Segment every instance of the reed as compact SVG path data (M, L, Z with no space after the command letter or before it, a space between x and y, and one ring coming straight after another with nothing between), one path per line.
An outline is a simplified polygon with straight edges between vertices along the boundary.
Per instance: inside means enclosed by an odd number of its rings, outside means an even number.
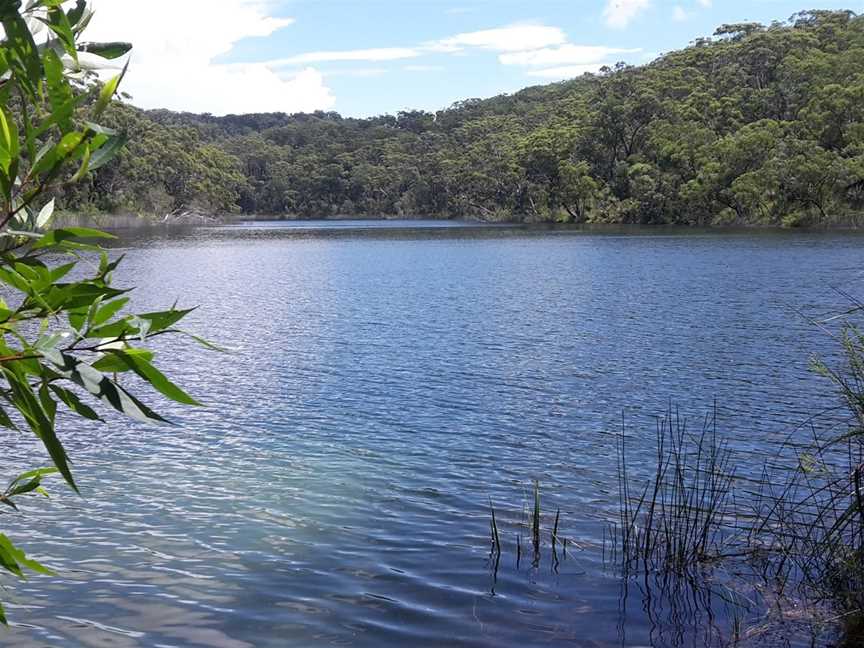
M541 510L540 493L539 480L534 480L534 502L532 520L532 533L536 553L539 549L540 539Z
M494 506L490 496L489 505L490 503L491 520L490 524L491 528L492 550L500 555L501 551L501 546Z
M814 361L813 369L833 382L843 403L844 420L838 425L821 432L811 423L811 441L804 447L788 446L780 449L775 464L787 467L765 469L758 491L754 517L755 523L749 535L750 546L759 548L764 572L811 604L833 610L835 619L842 621L846 638L843 646L864 645L864 493L864 337L857 328L846 322L837 336L845 361L838 369L830 368L821 361ZM864 311L864 306L856 303L854 308L843 315L858 314Z
M625 570L685 572L693 566L723 557L728 522L732 515L734 469L730 465L730 453L726 444L717 437L716 414L706 418L700 432L692 436L687 429L687 421L670 408L656 424L656 452L653 476L640 486L634 485L634 478L629 472L625 430L621 435L618 445L619 523L609 534L620 554Z
M515 523L515 562L517 569L521 566L523 554L523 531L530 540L531 568L538 568L541 564L545 549L542 531L544 524L544 513L542 509L539 479L531 481L531 491L527 492L523 502L521 519L516 516L504 515L504 519L520 519ZM553 572L559 568L558 546L560 542L563 559L568 558L568 546L575 545L561 531L562 519L561 508L556 508L554 516L546 514L549 531L549 545L550 565ZM501 540L500 509L496 511L490 497L489 503L490 517L489 523L491 548L489 557L500 556L505 547Z
M811 441L803 445L781 444L758 478L738 479L728 444L718 436L716 408L694 432L671 405L656 423L654 453L646 474L633 469L626 426L617 438L618 516L603 529L603 561L620 569L624 591L636 582L649 615L665 612L674 626L687 618L695 619L692 637L702 631L702 621L719 602L726 607L727 627L706 629L700 645L729 646L780 633L778 629L788 623L807 624L818 632L842 624L843 635L836 645L846 648L864 645L864 335L847 326L841 338L847 366L834 372L818 362L814 368L835 383L849 417L842 429L825 437L811 424ZM526 494L516 536L516 567L522 559L522 530L531 536L534 569L541 563L543 515L539 480L533 480L531 491ZM560 534L561 510L547 516L552 571L558 570L558 542L566 559L568 539ZM502 550L498 517L490 499L490 529L496 572ZM723 585L727 594L716 592L716 572L735 573Z

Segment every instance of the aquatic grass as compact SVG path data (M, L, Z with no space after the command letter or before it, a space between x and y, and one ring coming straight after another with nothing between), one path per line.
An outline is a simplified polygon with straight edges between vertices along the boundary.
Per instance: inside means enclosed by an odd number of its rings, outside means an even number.
M730 465L730 452L726 444L717 437L716 414L706 418L699 434L693 436L687 431L687 421L670 407L656 425L656 451L654 473L634 494L633 477L629 472L626 442L626 429L622 430L618 444L619 524L611 528L608 534L614 544L613 554L617 557L619 548L625 571L636 569L684 572L693 566L723 557L729 520L734 517L732 489L734 470Z
M558 540L558 530L560 518L560 508L558 508L555 516L554 523L551 535L551 539L553 548Z
M539 552L540 536L540 512L541 508L540 497L539 480L534 480L534 500L532 522L532 533L535 551L535 555Z
M761 490L759 525L754 534L765 551L765 569L779 581L792 584L814 602L832 605L842 612L852 611L860 615L864 605L864 506L862 502L862 449L860 439L849 438L844 441L842 454L835 440L811 453L798 453L794 467L782 483L780 475L774 474L772 479L765 480L768 484L779 483L779 487L767 486ZM846 460L838 461L843 454Z
M520 568L523 555L523 531L530 539L531 563L532 570L540 567L545 547L543 538L544 514L542 509L540 491L540 481L535 479L531 483L530 495L527 489L521 509L521 519L517 516L514 548L516 569ZM580 547L560 532L562 517L560 506L555 511L554 517L548 514L550 568L553 572L557 572L561 560L558 553L559 543L562 550L562 558L566 559L568 555L568 545ZM490 497L489 503L490 513L489 527L491 549L490 558L496 558L496 567L505 546L501 539L501 522L500 509L496 510ZM529 496L531 501L530 513L527 505Z
M492 551L500 555L501 551L501 544L498 529L494 506L490 497L489 503L490 505L491 521L490 519L492 546Z
M830 370L817 361L813 367L836 384L848 415L843 429L830 428L827 435L810 420L811 441L779 443L773 456L766 459L760 477L737 479L728 445L717 437L716 409L697 434L688 433L686 421L670 408L657 424L653 475L638 483L632 474L625 427L617 440L619 517L604 530L603 560L619 566L625 584L635 577L643 592L643 605L650 608L656 600L667 601L667 619L674 627L687 617L687 606L694 601L709 601L719 575L729 593L738 588L752 592L745 605L740 604L743 595L736 591L726 617L730 625L729 641L735 643L780 633L780 627L809 628L814 637L842 625L841 645L845 647L864 645L864 396L864 335L846 326L840 339L847 365L841 370ZM736 484L743 483L744 505L736 499ZM689 593L678 603L676 587L689 588ZM761 610L757 620L744 618L747 610Z
M854 326L844 320L847 316L864 312L864 306L853 301L854 308L843 314L844 321L839 335L830 334L838 340L845 364L837 368L830 368L818 358L813 361L813 369L834 383L847 416L841 424L821 433L811 424L811 441L803 448L787 446L777 452L784 459L776 462L779 466L766 467L757 493L756 522L750 534L750 545L760 549L763 571L785 587L793 588L810 604L834 611L833 620L843 623L846 645L864 645L864 479L864 335ZM819 323L824 326L836 317Z
M845 372L819 371L836 383L849 415L848 428L827 437L810 421L811 441L781 443L764 463L761 475L738 477L729 444L718 435L716 407L694 431L672 405L656 422L653 459L634 470L626 425L616 437L618 514L603 525L603 562L620 570L624 602L634 585L641 595L642 608L651 622L654 645L699 645L723 647L749 644L782 636L832 637L842 624L841 647L864 646L864 380L864 335L846 331L842 342L848 363ZM533 569L540 567L544 523L549 527L550 569L557 573L559 541L566 559L568 539L561 534L562 515L559 507L544 520L539 479L526 492L515 536L516 568L521 567L523 531L531 536ZM490 526L496 577L502 551L500 518L490 500Z
M765 641L772 637L824 634L845 619L788 585L802 576L780 544L770 542L771 533L779 533L783 525L769 522L757 506L767 504L767 494L777 495L774 511L786 511L785 530L794 530L792 496L805 483L816 489L815 477L826 474L819 453L811 457L799 449L801 464L809 466L809 472L795 475L793 484L784 484L772 475L767 461L761 479L737 478L730 445L719 436L716 408L704 418L694 431L671 404L655 424L655 444L648 467L643 460L636 471L626 426L617 437L619 510L617 520L608 520L603 526L603 564L616 566L621 577L622 601L637 594L652 629L653 645L686 648L695 645L723 648ZM546 554L551 573L558 573L561 558L567 559L569 540L561 530L566 521L560 507L544 512L540 480L532 480L525 491L520 513L508 517L490 501L490 566L493 571L493 594L505 546L507 519L515 528L515 569L520 570L523 556L522 538L530 536L531 570L537 570ZM749 490L743 504L736 497L736 487L742 482L764 493L762 501ZM833 522L826 517L815 528L829 531ZM856 479L864 483L864 468Z

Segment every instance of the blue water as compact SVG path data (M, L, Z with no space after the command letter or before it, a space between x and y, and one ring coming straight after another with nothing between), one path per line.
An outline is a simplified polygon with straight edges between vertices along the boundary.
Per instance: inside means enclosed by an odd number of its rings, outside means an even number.
M637 609L619 610L620 582L602 566L602 528L615 517L617 492L615 438L625 420L636 470L647 468L655 420L672 402L696 422L716 405L719 425L748 472L813 413L835 403L829 386L807 369L811 352L832 353L833 341L805 318L835 312L847 304L834 287L860 294L864 236L843 233L642 231L632 233L406 223L257 223L221 227L128 233L117 284L134 285L141 310L179 303L199 306L186 326L233 350L229 355L205 351L180 340L159 343L161 367L208 407L183 410L147 393L147 402L179 423L174 427L147 427L112 416L106 426L90 427L70 419L60 427L84 496L77 499L56 483L51 500L29 503L23 516L3 516L4 531L59 573L16 583L4 595L13 625L0 639L9 646L526 646L645 646L655 642L651 621ZM572 548L554 571L547 555L534 567L525 559L516 568L514 548L532 480L540 480L546 528L556 508ZM25 436L3 432L3 466L30 467L37 445ZM489 497L495 502L506 548L496 572L489 558Z

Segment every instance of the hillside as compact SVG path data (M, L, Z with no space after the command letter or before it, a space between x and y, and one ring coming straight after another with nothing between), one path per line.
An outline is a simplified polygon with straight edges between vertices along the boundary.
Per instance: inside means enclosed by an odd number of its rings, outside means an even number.
M298 217L359 216L417 216L503 220L640 223L797 225L858 224L864 213L864 17L850 12L810 11L782 23L723 25L714 35L641 67L618 66L562 83L528 88L516 94L462 102L438 113L412 112L355 120L330 113L288 115L277 113L219 117L114 106L110 122L128 131L132 144L115 164L97 172L88 185L62 197L66 209L163 214L182 207Z

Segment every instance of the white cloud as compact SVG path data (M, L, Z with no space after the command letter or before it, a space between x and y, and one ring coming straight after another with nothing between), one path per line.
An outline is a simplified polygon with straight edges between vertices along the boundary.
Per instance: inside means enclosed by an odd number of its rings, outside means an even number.
M308 67L287 76L278 74L266 63L227 64L214 62L218 57L227 53L243 38L267 36L291 24L293 19L270 16L270 4L264 0L221 0L217 11L210 0L149 0L146 4L133 0L103 0L95 5L96 14L87 33L88 40L128 40L134 45L128 74L122 88L133 95L133 103L146 108L158 107L218 114L269 111L297 112L331 108L335 101L320 72Z
M433 72L442 71L445 69L444 66L438 65L407 65L403 66L403 71L414 72Z
M463 33L427 44L426 48L432 51L445 52L457 52L467 48L477 48L502 52L529 50L563 44L567 42L566 34L560 28L539 24L515 24L499 28Z
M421 53L413 48L389 47L387 48L375 48L352 50L320 51L306 53L286 58L269 61L270 65L296 65L323 62L334 62L355 61L376 62L397 60L417 57Z
M637 15L651 6L651 0L606 0L606 5L604 11L604 16L608 25L615 28L625 28Z
M684 8L679 5L676 5L673 10L672 17L674 21L679 22L683 22L687 20L689 16L688 15Z
M642 51L638 49L631 49L613 48L601 46L589 46L570 44L566 44L559 47L501 54L498 59L502 64L509 65L538 66L581 65L600 63L612 55L626 53L636 53Z
M577 77L587 73L595 73L603 67L604 63L595 63L590 64L563 66L528 71L529 76L559 79L564 79Z
M343 68L328 68L320 72L327 78L337 77L368 78L380 77L387 74L388 70L382 67L347 67Z
M697 0L698 3L701 7L706 8L711 8L713 3L712 4L712 0Z
M465 33L409 47L389 47L347 50L333 50L308 52L285 58L268 61L269 66L280 67L329 62L379 62L409 59L431 54L462 54L470 50L483 50L518 53L561 45L567 43L567 36L560 28L539 24L515 24L502 27Z

